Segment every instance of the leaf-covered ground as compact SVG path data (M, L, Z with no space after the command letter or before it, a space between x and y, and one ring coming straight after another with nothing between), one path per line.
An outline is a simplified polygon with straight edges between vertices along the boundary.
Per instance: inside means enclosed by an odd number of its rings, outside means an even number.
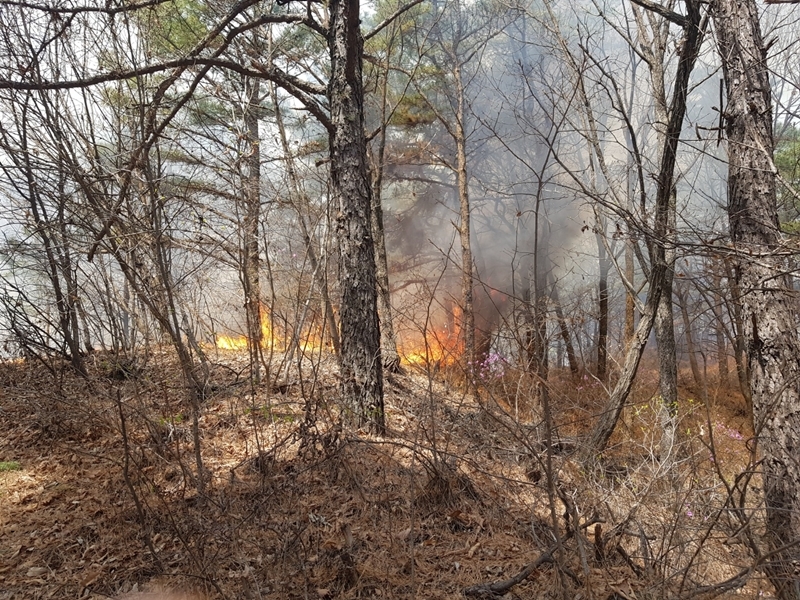
M191 415L178 369L166 356L154 355L124 370L112 356L93 355L90 378L81 380L64 365L0 364L0 465L0 522L0 598L106 598L143 590L176 589L205 598L253 599L412 598L463 598L466 589L511 578L539 557L553 555L524 580L500 594L507 598L670 598L714 595L711 587L731 597L770 595L759 569L747 572L755 560L747 544L760 543L758 479L749 477L748 429L739 396L726 389L704 394L683 386L678 441L668 460L663 459L654 374L645 370L609 449L594 465L581 465L569 454L604 402L602 386L589 377L576 381L553 376L550 420L537 403L529 377L512 371L489 374L478 401L461 394L456 375L408 370L386 380L388 434L382 438L338 426L336 366L328 356L281 376L279 384L250 385L242 357L230 352L214 356L208 393L199 421L205 496L198 495ZM740 514L749 519L750 531L742 530Z

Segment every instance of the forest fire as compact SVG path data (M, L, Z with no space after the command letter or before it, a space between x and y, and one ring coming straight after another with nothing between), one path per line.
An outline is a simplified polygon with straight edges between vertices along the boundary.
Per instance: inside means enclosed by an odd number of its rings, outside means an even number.
M293 331L289 327L274 328L273 320L267 308L262 308L261 327L261 340L260 345L263 350L284 352L294 344L296 344L296 348L303 352L318 350L323 346L322 336L311 328L301 332ZM249 340L247 336L243 335L234 336L224 335L216 335L215 340L215 346L221 350L239 351L248 349Z
M402 364L409 366L438 368L455 364L461 357L463 353L463 341L461 333L461 319L462 313L460 307L452 301L445 301L440 304L433 314L421 315L420 322L424 322L424 326L415 326L413 321L407 321L398 328L399 337L398 352Z
M215 344L218 349L227 350L244 350L248 348L249 341L247 336L241 335L237 336L217 335L215 339ZM262 308L261 315L261 347L265 349L273 348L275 344L270 314L265 308Z
M402 363L408 366L444 366L454 364L462 354L461 343L458 335L444 330L438 331L429 331L427 336L412 343L405 342L400 345L399 352Z
M421 332L407 332L402 335L403 340L398 349L402 363L408 366L431 366L438 367L451 365L456 363L463 353L463 343L457 318L451 316L447 325L439 327L431 327Z
M445 319L445 324L430 325L423 331L407 328L400 336L401 340L398 349L401 361L405 366L434 367L441 367L455 364L463 355L463 341L459 324L460 311L454 306ZM263 351L286 352L296 343L295 349L304 352L319 350L324 344L321 333L312 327L304 327L299 333L287 324L276 325L270 312L264 306L262 310L261 339L260 345ZM229 335L219 334L215 336L216 349L227 351L240 351L247 350L249 342L247 335Z

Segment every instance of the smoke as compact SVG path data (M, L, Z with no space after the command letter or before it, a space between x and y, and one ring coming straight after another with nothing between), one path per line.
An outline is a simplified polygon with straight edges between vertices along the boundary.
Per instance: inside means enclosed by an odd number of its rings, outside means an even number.
M544 84L551 59L529 44L518 28L507 27L504 34L487 39L472 60L459 64L465 87L467 154L471 219L471 241L475 274L474 303L478 347L485 353L492 344L492 335L505 323L513 324L534 294L549 295L548 288L575 270L576 247L587 217L576 196L559 185L553 146L558 132L553 124L557 111L550 90L538 91ZM452 87L443 86L435 97L442 101L439 111L448 123L434 122L406 128L390 150L387 177L392 183L384 193L386 227L393 295L401 332L428 319L440 328L449 326L453 309L461 303L460 277L459 204L455 173L455 144L451 134L456 113L447 110L456 105Z

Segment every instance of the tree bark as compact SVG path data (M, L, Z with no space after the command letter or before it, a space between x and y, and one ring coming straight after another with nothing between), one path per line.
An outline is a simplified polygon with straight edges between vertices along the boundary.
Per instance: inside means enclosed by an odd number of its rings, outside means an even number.
M247 79L245 85L248 104L245 109L244 122L246 130L245 148L247 152L246 163L247 173L244 179L244 213L241 269L245 300L248 348L250 364L251 376L255 384L259 384L261 377L261 353L263 342L261 295L259 275L260 268L259 229L260 225L261 205L260 189L261 185L261 166L258 109L260 90L260 81Z
M797 311L785 270L785 259L781 257L781 236L777 212L771 91L757 7L754 0L716 0L713 13L727 94L727 105L724 111L729 169L728 182L728 211L733 244L739 255L737 281L740 291L756 433L763 466L767 537L774 555L765 567L780 599L800 599L800 582L796 570L800 554L797 544L800 540L800 446L796 443L800 434L800 337L797 330Z
M468 183L466 144L466 134L464 125L465 113L465 93L461 76L460 62L455 61L453 72L456 89L455 139L456 147L456 173L459 202L459 237L461 249L461 291L462 299L461 332L464 343L464 357L467 362L467 389L473 396L477 395L476 378L475 374L477 358L475 338L474 292L473 262L471 244L470 205Z
M599 222L596 234L596 239L598 247L599 270L598 291L598 306L599 312L598 319L597 364L596 375L598 380L605 383L607 379L608 345L609 298L608 277L611 266L603 239L605 232L600 230L601 226Z
M367 162L367 152L364 122L362 71L363 65L363 39L360 31L359 0L332 0L329 5L330 25L328 38L331 61L331 74L329 88L330 118L330 177L332 201L337 210L335 225L339 251L341 352L340 359L343 396L350 409L350 418L359 426L366 425L379 434L385 431L383 391L383 374L380 347L380 331L377 307L375 252L371 230L372 191Z
M389 281L388 261L386 249L382 199L382 190L387 128L387 102L389 69L388 58L383 73L381 100L381 119L380 130L377 145L377 155L373 155L372 170L373 179L372 230L375 242L376 260L376 277L378 297L378 309L381 326L381 349L384 367L390 372L396 372L400 370L400 358L397 348L397 340L393 325L393 317Z
M680 310L683 324L688 356L693 377L698 390L703 391L705 383L699 367L694 339L692 331L692 325L689 314L688 307L688 294L686 290L683 286L679 285L675 287L675 294Z

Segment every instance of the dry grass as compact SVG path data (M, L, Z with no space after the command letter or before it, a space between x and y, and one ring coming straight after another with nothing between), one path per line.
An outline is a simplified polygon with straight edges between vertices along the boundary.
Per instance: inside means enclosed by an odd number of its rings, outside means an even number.
M0 461L18 461L20 469L0 473L0 598L102 598L126 593L178 589L207 598L289 599L294 598L461 598L466 587L508 578L552 547L555 557L510 591L509 598L688 598L754 564L734 510L738 501L752 522L752 538L758 543L758 481L742 479L750 466L746 420L737 412L740 401L730 390L718 391L707 405L684 387L675 457L666 465L655 456L660 441L652 369L642 371L634 398L604 459L592 466L577 464L568 453L603 404L602 387L588 379L579 384L554 377L552 427L556 443L547 447L542 410L526 377L509 371L487 383L478 404L461 394L453 378L428 379L420 374L393 375L387 383L388 436L381 438L337 427L335 368L329 357L287 386L254 388L237 377L243 366L239 355L222 354L201 417L207 498L195 493L189 412L176 368L165 355L152 358L134 380L113 380L100 359L89 381L76 378L66 369L55 379L37 365L7 364L0 367ZM766 585L757 571L740 584L737 595L756 597ZM127 445L123 443L121 414L125 418Z

